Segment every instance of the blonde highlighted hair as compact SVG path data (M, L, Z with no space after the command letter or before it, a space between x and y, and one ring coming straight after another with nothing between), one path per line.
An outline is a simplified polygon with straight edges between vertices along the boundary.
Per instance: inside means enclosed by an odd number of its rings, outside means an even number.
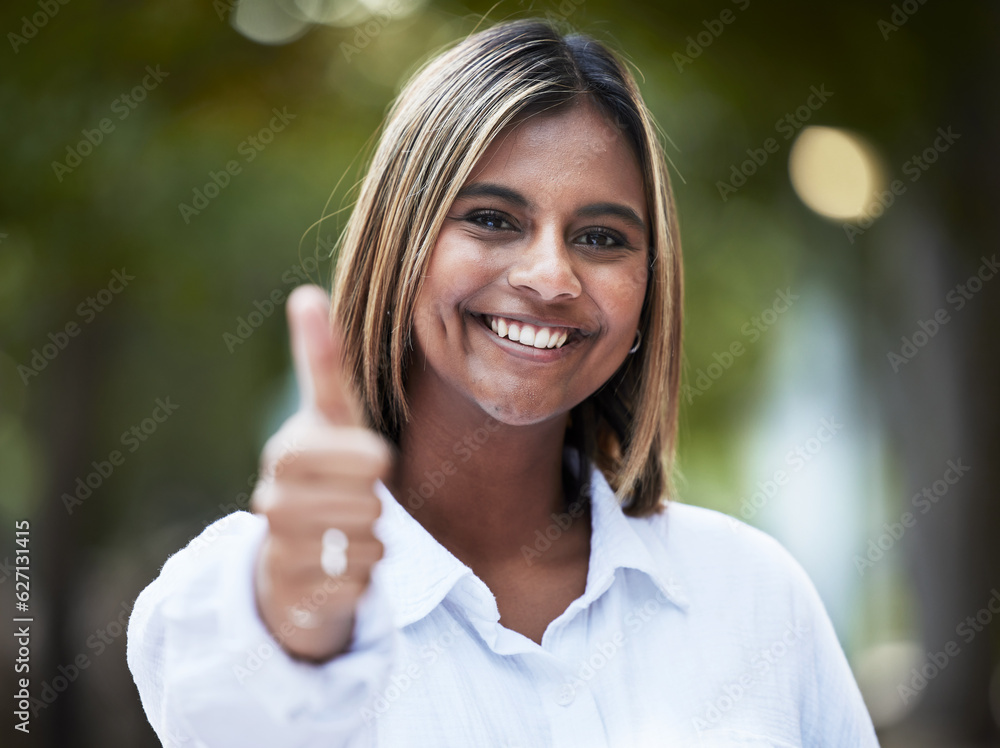
M641 346L600 389L573 410L566 440L604 472L627 514L641 517L660 510L668 496L678 416L682 306L681 253L677 221L665 160L656 127L624 62L603 44L581 33L563 35L546 20L531 19L504 22L470 36L418 69L393 103L351 216L340 239L339 257L334 278L334 315L343 329L345 366L351 376L371 427L395 443L409 418L406 387L415 301L442 223L457 194L484 151L504 128L531 114L568 107L585 95L635 151L642 169L650 223L648 284L640 320Z

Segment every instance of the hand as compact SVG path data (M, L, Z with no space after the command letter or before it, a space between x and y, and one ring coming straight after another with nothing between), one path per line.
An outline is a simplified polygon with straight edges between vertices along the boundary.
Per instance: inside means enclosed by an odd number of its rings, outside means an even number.
M287 652L296 657L321 663L341 653L350 645L357 602L369 583L371 567L382 557L383 548L372 532L382 504L374 493L374 482L387 474L391 460L389 448L377 434L363 426L360 409L341 369L340 333L328 324L330 303L325 293L315 285L296 288L288 298L287 311L294 361L302 398L299 410L266 443L261 456L261 477L253 493L252 509L268 518L269 530L259 552L255 572L256 601L262 619ZM322 534L331 527L342 531L348 539L346 572L331 578L321 566Z

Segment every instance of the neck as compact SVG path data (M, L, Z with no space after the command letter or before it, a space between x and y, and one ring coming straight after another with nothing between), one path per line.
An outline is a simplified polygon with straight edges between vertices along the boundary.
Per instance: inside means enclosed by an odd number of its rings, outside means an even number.
M490 417L472 403L418 403L413 401L412 417L400 436L400 454L386 483L401 505L444 546L466 563L500 563L521 556L521 547L535 543L535 530L543 530L552 523L551 514L566 512L562 481L562 456L567 417L563 415L544 423L527 426L509 426Z

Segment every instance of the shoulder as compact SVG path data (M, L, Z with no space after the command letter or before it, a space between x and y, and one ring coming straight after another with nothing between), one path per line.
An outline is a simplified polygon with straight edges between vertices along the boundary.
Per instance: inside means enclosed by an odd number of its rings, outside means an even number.
M766 604L796 616L805 614L810 617L821 611L825 617L825 610L810 579L797 560L773 537L733 517L717 511L671 500L663 512L644 518L630 518L631 523L652 553L685 587L689 597L710 609L721 605L733 611L742 603L757 609Z
M228 569L252 556L267 530L267 519L244 511L236 511L216 519L166 560L156 580L144 589L136 603L136 609L140 610L146 605L163 602L176 598L192 599L199 597L212 598L221 586L232 582Z
M686 634L693 647L707 652L698 662L702 680L717 684L716 693L728 694L732 684L741 684L742 711L722 709L722 701L711 702L728 721L752 715L753 732L769 731L784 734L791 719L804 745L878 746L867 711L825 607L814 586L797 560L773 537L723 513L672 501L661 514L629 520L656 560L659 570L673 579L687 601L675 635L681 641ZM709 717L705 711L704 721L714 726L721 717Z
M245 511L239 510L219 517L206 526L197 536L193 538L185 548L203 549L211 545L216 539L233 538L239 538L258 533L266 527L267 521L263 516Z
M202 531L168 559L164 567L164 572L172 565L176 566L194 564L227 555L235 546L242 546L260 539L267 528L267 521L264 517L244 511L236 511L218 518L205 527Z
M649 541L659 546L678 560L695 561L715 567L725 567L733 564L759 566L783 567L790 572L802 571L800 565L778 541L766 533L722 512L672 500L661 513L644 518L631 519L636 529L646 535Z

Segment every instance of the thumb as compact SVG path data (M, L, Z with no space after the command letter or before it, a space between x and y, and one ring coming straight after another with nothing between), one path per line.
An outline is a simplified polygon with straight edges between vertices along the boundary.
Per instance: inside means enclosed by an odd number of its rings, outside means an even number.
M287 313L294 364L300 391L300 408L318 411L334 424L346 426L357 426L362 424L361 412L343 375L341 359L341 334L330 322L330 300L322 289L315 285L302 285L293 290L287 302Z

